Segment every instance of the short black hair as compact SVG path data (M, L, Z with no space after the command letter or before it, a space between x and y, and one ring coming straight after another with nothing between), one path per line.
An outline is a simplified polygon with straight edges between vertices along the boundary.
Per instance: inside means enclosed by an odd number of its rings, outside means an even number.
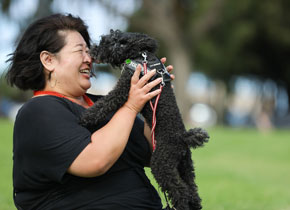
M83 20L70 14L54 14L35 21L27 28L19 42L14 52L9 55L11 57L6 61L10 63L6 76L7 82L12 86L16 86L22 90L42 90L45 86L45 78L44 69L40 59L40 53L45 50L51 53L57 53L65 46L65 36L58 32L67 30L76 31L80 33L84 39L89 49L90 47L90 38L87 27Z

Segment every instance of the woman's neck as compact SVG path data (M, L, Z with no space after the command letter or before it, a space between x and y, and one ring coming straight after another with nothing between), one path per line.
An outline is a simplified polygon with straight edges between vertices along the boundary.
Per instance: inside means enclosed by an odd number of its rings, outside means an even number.
M84 92L77 93L77 91L74 91L73 94L71 92L73 91L66 90L57 86L56 86L53 88L49 87L49 85L47 85L43 90L43 91L47 91L56 92L68 98L75 100L81 100L83 99L83 95L86 93Z

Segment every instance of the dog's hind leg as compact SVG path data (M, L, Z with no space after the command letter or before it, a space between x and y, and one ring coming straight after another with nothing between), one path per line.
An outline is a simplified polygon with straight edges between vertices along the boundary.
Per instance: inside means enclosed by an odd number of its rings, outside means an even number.
M162 147L156 147L156 149L152 155L151 160L151 167L152 173L160 187L163 192L167 193L168 197L175 208L179 210L191 210L189 207L189 202L191 199L191 195L188 193L190 190L187 185L182 178L178 170L178 166L182 157L180 150L175 148L172 152L172 145L162 145ZM175 141L178 142L178 140Z
M187 185L189 190L189 191L185 193L188 193L190 198L188 201L188 203L190 210L197 210L202 209L201 202L201 200L198 194L198 189L196 184L195 183L195 174L193 164L193 162L191 158L191 153L190 149L188 149L184 157L181 160L178 169L179 172L181 177Z

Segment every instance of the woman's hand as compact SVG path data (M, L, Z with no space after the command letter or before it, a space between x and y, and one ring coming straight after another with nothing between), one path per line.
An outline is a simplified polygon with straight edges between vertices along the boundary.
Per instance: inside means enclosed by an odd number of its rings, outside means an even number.
M126 107L135 112L136 114L140 112L144 106L147 101L158 95L161 91L160 89L155 90L150 92L151 89L160 83L161 83L162 79L163 78L158 78L153 81L148 83L148 82L153 75L155 75L156 71L155 69L151 71L140 79L139 78L141 70L141 65L139 64L136 69L131 79L131 87L129 92L129 96L127 102L123 105Z
M172 69L173 71L173 66L171 65L167 66L166 68L169 73L171 73ZM166 63L166 57L164 57L159 60L164 64ZM176 77L172 74L170 74L171 79L174 80L175 78Z

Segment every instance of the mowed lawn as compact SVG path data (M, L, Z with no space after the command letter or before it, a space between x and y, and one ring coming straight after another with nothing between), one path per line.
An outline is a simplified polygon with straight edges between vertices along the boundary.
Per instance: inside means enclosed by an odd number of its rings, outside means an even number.
M290 210L290 131L284 130L277 130L266 133L261 133L253 129L235 129L218 127L209 129L210 137L210 141L205 147L197 149L193 151L193 157L195 164L196 176L196 181L199 187L199 192L203 202L203 210ZM12 195L12 136L13 124L9 121L0 119L0 206L0 210L8 210L17 209L13 206ZM149 168L146 173L151 177ZM155 184L154 180L151 181ZM157 190L160 191L157 186Z

